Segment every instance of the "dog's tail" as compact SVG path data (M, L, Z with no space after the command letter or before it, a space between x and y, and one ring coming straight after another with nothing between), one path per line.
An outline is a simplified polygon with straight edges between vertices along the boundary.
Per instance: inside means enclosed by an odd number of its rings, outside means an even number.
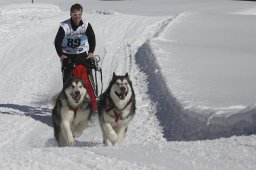
M54 106L56 103L60 94L60 92L56 94L52 97L51 102L51 104Z

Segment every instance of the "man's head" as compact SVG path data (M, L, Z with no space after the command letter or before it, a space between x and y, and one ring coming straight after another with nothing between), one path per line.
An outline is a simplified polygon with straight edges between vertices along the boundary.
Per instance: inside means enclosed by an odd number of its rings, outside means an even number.
M82 19L83 7L79 4L75 4L71 6L70 11L70 15L72 19L76 25L80 25L79 24Z

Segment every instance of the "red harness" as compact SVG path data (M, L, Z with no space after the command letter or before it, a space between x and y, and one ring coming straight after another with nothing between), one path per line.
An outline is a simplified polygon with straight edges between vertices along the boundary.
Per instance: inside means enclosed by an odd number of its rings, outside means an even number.
M72 109L76 116L76 113L78 109L79 108L72 108Z
M114 110L113 109L113 107L109 106L108 106L105 111L108 112L110 112L112 109L113 111L115 115L114 118L115 120L115 122L116 124L121 117L122 112L121 114L121 112L119 113Z
M76 112L77 114L78 107L76 108L72 108L71 106L71 110L72 109L74 113L74 117L76 117ZM88 109L89 105L90 104L86 103L87 104L85 108L84 109L84 110Z

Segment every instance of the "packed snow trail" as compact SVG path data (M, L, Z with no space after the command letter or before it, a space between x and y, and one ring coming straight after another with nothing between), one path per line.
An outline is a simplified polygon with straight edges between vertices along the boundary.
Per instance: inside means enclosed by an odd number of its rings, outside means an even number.
M6 6L1 8L1 22L6 29L1 29L0 32L3 52L0 56L1 64L1 71L0 76L6 82L1 85L0 92L5 97L0 99L1 127L1 135L3 139L0 146L7 160L0 166L7 167L12 163L11 157L18 158L18 163L10 167L16 169L18 164L22 169L27 168L31 169L43 167L59 167L58 162L61 164L63 157L58 155L63 153L58 148L53 136L53 130L51 126L51 109L50 100L53 95L61 90L62 84L59 60L55 51L53 43L58 27L59 22L69 17L67 12L62 12L55 7L45 5L41 8L35 7L27 4L18 9L13 6ZM97 38L97 46L96 53L100 55L102 59L101 66L103 70L104 84L105 89L113 73L124 74L127 72L131 75L136 94L137 105L137 113L129 128L126 139L123 145L155 143L165 143L158 121L154 114L156 112L154 103L148 100L145 76L140 72L135 64L134 55L138 47L153 36L158 30L158 26L165 22L165 18L143 17L123 15L101 15L97 13L95 14L86 14L85 16L94 27ZM80 167L89 169L97 167L96 160L106 162L109 160L105 168L114 166L119 168L125 165L131 169L145 169L154 167L155 166L139 165L120 160L117 162L115 157L109 158L83 149L73 148L65 148L64 151L83 154L84 159L90 163L79 165L77 161L72 164L62 166L66 168L71 169ZM94 121L84 133L76 142L78 147L102 147L102 135L96 117L94 117ZM61 159L55 159L49 162L48 157L48 151L55 150L49 157L61 157ZM45 158L47 163L41 164L45 161L39 159L46 153ZM29 154L38 155L38 158L29 158ZM121 22L123 24L122 29L116 29ZM19 151L15 154L17 147ZM40 160L39 164L35 160ZM31 162L35 162L32 167ZM105 167L99 167L101 170ZM21 151L22 155L18 156ZM104 20L104 28L102 25Z

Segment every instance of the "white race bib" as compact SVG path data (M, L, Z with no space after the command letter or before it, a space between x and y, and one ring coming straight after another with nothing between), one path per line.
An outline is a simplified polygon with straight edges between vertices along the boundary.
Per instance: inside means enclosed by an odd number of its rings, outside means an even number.
M85 34L87 29L88 23L88 22L83 21L83 25L79 26L75 32L72 28L70 19L68 19L60 24L64 30L65 31L65 35L63 40L62 43L62 50L64 53L71 54L77 54L85 52L89 50L89 47L88 38Z

